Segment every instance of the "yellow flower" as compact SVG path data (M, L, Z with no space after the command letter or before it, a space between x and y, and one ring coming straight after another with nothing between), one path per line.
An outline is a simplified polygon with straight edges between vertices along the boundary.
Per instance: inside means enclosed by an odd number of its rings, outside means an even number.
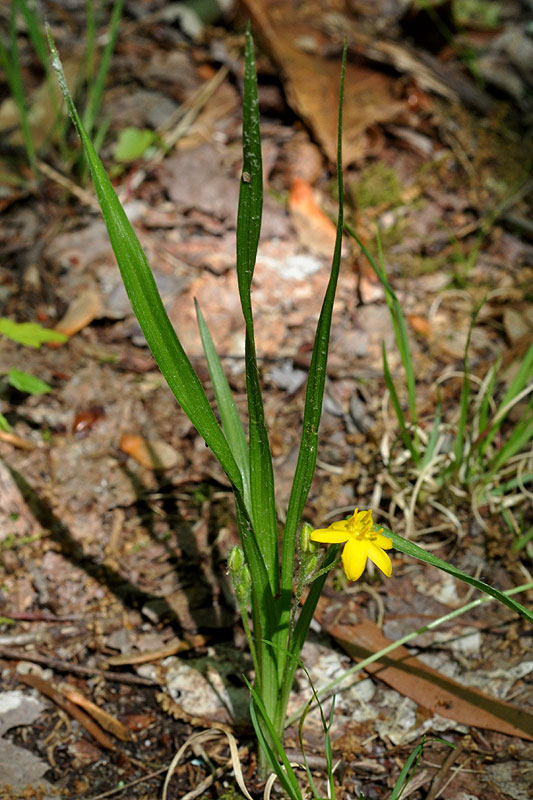
M356 508L352 516L347 520L335 522L327 528L314 530L310 540L330 544L338 544L346 542L342 555L343 566L348 579L354 581L359 579L363 572L368 558L389 578L392 571L391 561L385 550L391 549L393 545L392 540L382 534L382 528L374 530L374 526L371 510L360 511Z

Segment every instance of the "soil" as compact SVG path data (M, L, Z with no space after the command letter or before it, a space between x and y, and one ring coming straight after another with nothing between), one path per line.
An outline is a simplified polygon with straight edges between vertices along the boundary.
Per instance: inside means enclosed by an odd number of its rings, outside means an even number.
M329 118L316 104L317 78L308 73L310 58L330 97L336 99L342 41L348 36L352 82L346 98L346 217L372 254L378 254L378 226L388 275L405 314L414 366L420 427L428 439L440 397L444 434L452 442L458 423L466 343L474 388L495 368L494 400L499 403L530 346L533 324L530 151L531 85L519 64L528 43L518 36L525 15L520 3L503 2L497 28L485 19L461 26L454 43L432 42L430 55L417 38L419 15L400 16L400 3L311 3L242 3L191 32L173 5L157 0L126 1L103 97L102 117L109 125L100 152L148 257L167 311L209 397L214 402L193 309L196 298L211 328L242 417L246 417L243 329L234 265L235 225L240 169L240 114L244 26L250 15L256 40L265 181L265 209L253 294L258 353L276 480L278 515L282 524L296 461L314 332L328 278L337 203ZM174 754L197 731L231 730L237 738L245 783L253 797L261 796L243 676L252 674L227 568L227 553L239 541L230 489L224 473L175 401L157 368L129 305L91 186L77 160L80 148L70 129L63 143L38 139L47 102L45 74L22 22L16 35L35 142L43 164L37 181L26 161L19 126L9 121L9 84L0 77L0 131L4 132L0 283L1 316L67 332L65 345L31 348L0 337L0 410L11 428L0 432L0 729L6 756L0 755L0 798L159 798ZM509 609L491 602L415 639L403 658L416 656L421 682L415 690L398 666L350 679L337 697L331 733L338 798L387 799L406 759L425 736L422 759L404 797L499 800L531 797L533 760L531 628ZM383 373L382 342L403 408L407 405L404 375L383 287L355 244L346 237L335 309L317 469L303 518L320 528L358 508L373 508L377 521L504 591L531 579L531 437L524 439L511 471L496 475L492 497L473 504L468 488L452 481L413 500L418 475L402 443ZM371 568L353 585L335 570L302 656L315 684L329 681L360 658L343 643L378 651L380 636L393 641L473 599L466 585L396 553L390 580ZM223 734L204 743L195 742L172 771L167 798L237 798L227 740ZM86 4L49 3L49 23L71 80L83 67ZM304 728L307 756L321 796L326 796L326 762L320 717L313 711ZM157 132L150 149L126 162L115 158L120 132L131 126ZM499 61L499 86L474 81L458 55L466 42L477 50L481 70ZM49 383L50 392L32 395L14 388L7 378L13 366ZM525 394L497 434L501 444L531 409ZM285 738L290 761L302 761L296 728L290 727ZM293 711L311 695L302 671L290 703ZM443 20L453 3L436 3ZM166 156L158 143L173 133Z

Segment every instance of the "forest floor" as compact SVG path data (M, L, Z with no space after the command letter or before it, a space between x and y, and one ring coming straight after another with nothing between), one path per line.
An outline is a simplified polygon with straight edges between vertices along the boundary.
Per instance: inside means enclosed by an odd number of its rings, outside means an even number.
M169 316L209 395L213 399L195 319L195 297L208 321L242 415L246 416L243 329L235 272L235 224L241 165L241 102L244 29L249 16L256 41L266 202L253 293L258 351L275 472L279 519L283 521L297 455L307 374L316 322L329 274L335 230L335 128L342 42L347 38L344 175L348 221L374 255L380 228L386 269L407 321L415 372L419 425L429 436L440 397L443 432L452 441L457 428L467 340L473 399L495 364L493 397L500 401L530 346L533 330L533 234L531 226L531 91L523 67L529 39L521 3L499 2L500 19L466 22L454 38L439 39L451 3L437 3L433 18L424 19L405 3L247 2L192 36L176 5L153 0L126 2L103 98L102 115L110 124L100 152L149 260ZM224 723L237 734L248 788L259 797L245 683L250 666L226 568L227 552L239 540L227 478L167 389L131 310L91 186L46 143L47 91L29 38L21 26L18 44L35 142L43 163L37 189L25 160L6 84L1 84L0 129L5 137L0 227L0 297L3 318L63 329L69 341L61 347L25 348L5 337L0 340L0 376L19 368L48 382L52 391L31 396L0 382L0 410L12 428L0 437L0 798L157 798L173 755L192 733ZM527 800L533 788L533 711L531 631L512 611L492 601L419 638L395 658L348 681L337 696L332 732L339 798L387 799L403 764L424 735L430 739L407 795L415 800ZM403 405L406 385L383 288L356 245L346 238L335 310L317 469L304 519L320 528L358 508L374 508L375 520L504 591L531 579L531 440L526 442L509 472L502 471L490 496L452 485L420 487L401 440L383 375L382 342ZM340 571L332 575L302 656L316 684L331 680L366 652L375 650L474 598L465 584L396 553L390 580L371 570L351 585ZM216 739L189 752L175 769L167 797L234 797L226 740ZM72 81L83 64L85 3L48 3L49 23ZM317 717L311 714L304 730L309 761L325 796L323 738ZM115 150L124 128L158 132L143 156ZM527 394L513 409L498 435L502 441L529 410ZM302 672L290 703L294 711L310 694ZM289 728L286 742L291 761L300 759L297 732ZM477 82L457 54L476 51ZM166 156L157 145L161 139L174 142Z

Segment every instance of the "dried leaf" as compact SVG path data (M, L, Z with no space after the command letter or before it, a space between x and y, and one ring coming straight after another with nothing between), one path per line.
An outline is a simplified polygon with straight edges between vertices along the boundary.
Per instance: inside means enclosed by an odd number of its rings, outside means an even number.
M172 446L165 442L160 440L147 440L139 435L125 433L121 438L119 448L134 459L143 466L149 469L160 470L172 469L179 461L179 456L176 450Z
M487 729L533 741L533 715L523 709L489 696L478 690L465 686L429 667L415 657L411 656L405 647L398 647L382 660L368 665L365 669L402 694L435 713L465 725ZM368 620L352 625L330 624L327 618L328 599L322 597L315 615L323 627L354 660L361 660L391 644L377 625Z

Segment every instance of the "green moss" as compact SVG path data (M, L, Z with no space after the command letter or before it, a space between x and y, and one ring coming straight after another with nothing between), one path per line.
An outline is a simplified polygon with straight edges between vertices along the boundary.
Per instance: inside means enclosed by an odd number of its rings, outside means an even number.
M231 786L226 789L220 796L219 794L219 800L242 800L242 795L235 787Z
M350 183L348 188L354 202L359 210L376 207L386 203L390 206L395 206L401 204L401 184L395 169L388 166L380 160L368 166L363 172L358 180Z

